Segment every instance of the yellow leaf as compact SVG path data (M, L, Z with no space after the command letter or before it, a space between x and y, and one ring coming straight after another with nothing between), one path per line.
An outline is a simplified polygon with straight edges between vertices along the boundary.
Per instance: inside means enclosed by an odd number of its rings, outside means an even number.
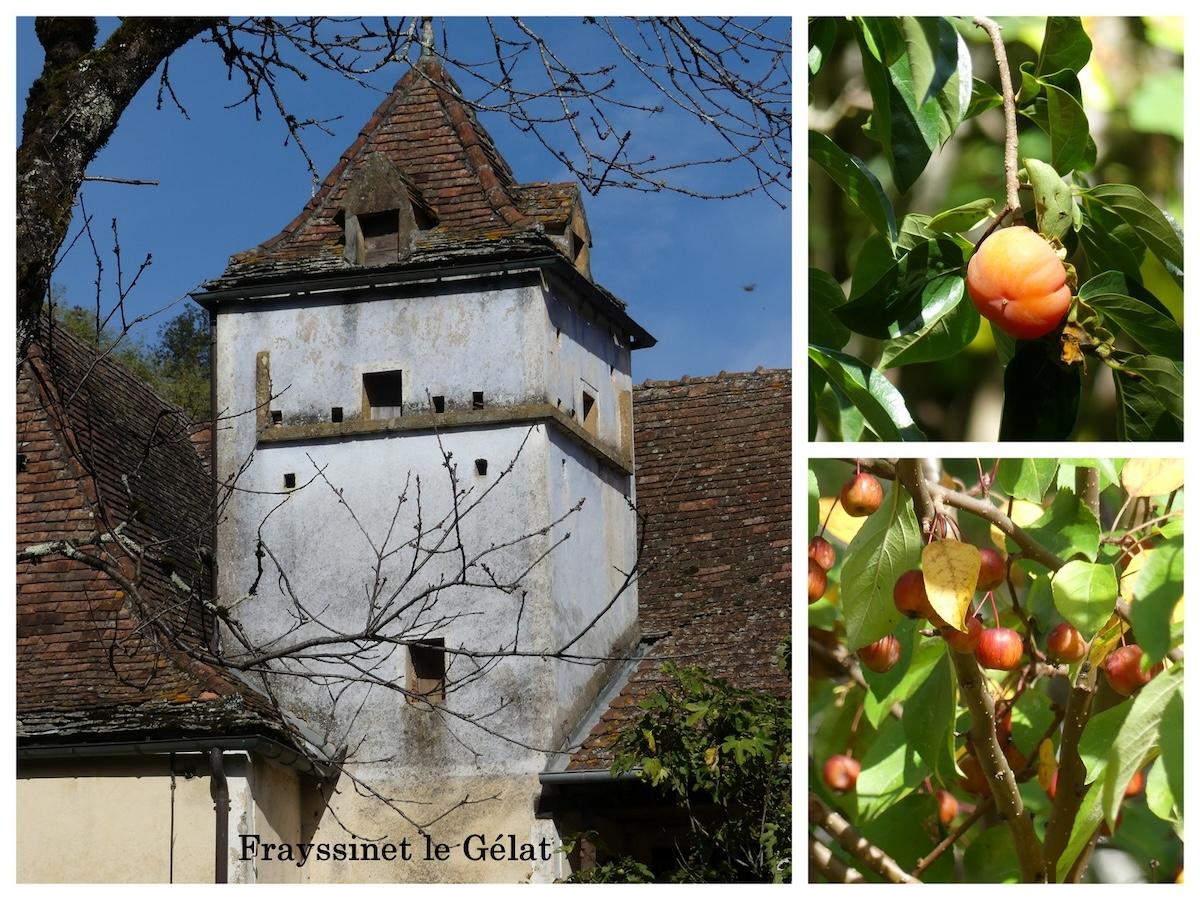
M1180 459L1137 458L1127 460L1122 469L1121 476L1121 485L1130 496L1143 497L1166 495L1182 486L1184 482L1184 461Z
M922 552L922 569L927 595L932 606L941 618L961 631L965 631L965 618L975 592L981 563L980 552L974 545L954 540L943 540L926 545Z
M1137 574L1146 564L1154 549L1143 549L1131 557L1119 579L1119 595L1127 602L1132 602L1135 598L1133 592Z
M711 771L716 769L719 751L717 747L713 746L705 750L705 766Z
M1013 509L1010 517L1017 526L1024 528L1036 521L1043 515L1044 511L1041 506L1026 500L1016 500L1013 504ZM1004 533L994 525L990 529L991 538L994 545L1001 550L1005 550L1006 546Z
M1126 627L1122 619L1114 612L1108 621L1100 630L1092 641L1088 656L1088 662L1092 667L1096 667L1108 656L1109 652L1119 644Z
M1038 746L1038 756L1037 779L1044 791L1049 791L1051 781L1057 769L1057 765L1052 740L1046 739Z
M833 497L822 497L819 502L820 516L823 523L827 518L826 533L845 544L849 543L866 521L866 517L858 518L849 516L839 502L830 516L830 510L837 498ZM821 527L819 522L814 527L814 532Z

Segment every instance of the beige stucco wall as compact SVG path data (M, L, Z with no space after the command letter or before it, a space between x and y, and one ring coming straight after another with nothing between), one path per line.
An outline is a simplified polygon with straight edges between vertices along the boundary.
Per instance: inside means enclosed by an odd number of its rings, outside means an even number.
M22 762L17 771L17 879L22 882L182 882L211 883L214 878L215 819L206 763L201 758L176 755L174 800L172 800L170 756L71 761ZM292 772L262 761L250 768L244 755L226 756L227 779L231 796L229 880L254 880L254 869L236 861L238 823L249 823L273 840L297 840L299 821L299 790ZM295 881L296 873L267 867L261 880ZM181 773L190 767L196 774L190 778Z

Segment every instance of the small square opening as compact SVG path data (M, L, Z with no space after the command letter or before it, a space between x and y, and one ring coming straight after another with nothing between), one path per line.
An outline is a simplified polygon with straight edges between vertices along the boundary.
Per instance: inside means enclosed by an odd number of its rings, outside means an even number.
M335 423L341 423L343 420L343 407L331 407L331 421Z
M281 410L271 410L270 414L272 426L276 426L281 425L283 421L283 415Z
M482 391L474 391L472 394L472 409L480 410L484 408L484 395Z
M477 475L482 476L487 476L488 464L488 459L480 458L475 460L475 470Z
M387 419L401 416L403 407L402 370L363 373L363 389L367 415L363 418L378 419Z
M409 647L408 689L410 693L409 702L414 703L422 700L429 703L443 703L445 698L446 667L445 642L444 638L424 638Z
M442 395L436 395L432 397L433 408L434 412L440 414L445 412L445 397Z
M294 473L284 473L284 485L285 489L293 489L296 485L296 477Z

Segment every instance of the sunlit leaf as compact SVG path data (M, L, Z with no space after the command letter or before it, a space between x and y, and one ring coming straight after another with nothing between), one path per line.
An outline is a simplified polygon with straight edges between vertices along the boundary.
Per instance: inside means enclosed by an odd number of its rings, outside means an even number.
M1170 649L1170 628L1171 614L1177 604L1182 600L1184 587L1184 553L1183 538L1179 537L1142 552L1137 556L1146 557L1137 575L1133 590L1135 601L1131 603L1130 612L1131 624L1150 665L1159 662Z
M1166 264L1170 264L1179 269L1183 268L1183 243L1173 226L1161 210L1150 201L1139 188L1126 184L1102 184L1090 189L1087 194L1122 218L1138 235L1150 251Z
M926 439L924 434L915 424L903 398L893 385L879 372L860 360L831 349L809 346L809 358L819 366L828 380L846 395L862 413L869 426L879 439L892 441L909 440L922 441Z
M870 171L863 161L839 148L828 136L815 131L809 131L809 157L824 169L843 191L847 197L867 218L880 233L894 244L897 236L896 222L892 206L877 178Z
M893 487L879 509L870 515L847 549L841 571L841 594L847 646L856 649L876 640L893 630L901 617L894 604L892 596L895 581L905 571L916 566L921 546L920 530L912 506L903 490Z
M1024 161L1033 191L1039 232L1048 238L1062 238L1071 230L1074 205L1071 189L1053 168L1042 161L1030 158Z
M883 369L950 358L958 354L974 339L980 324L980 314L967 296L963 279L956 275L947 277L937 285L945 298L952 301L951 305L942 308L928 318L916 331L888 340L884 345L879 365Z
M1144 497L1165 496L1183 486L1185 475L1184 459L1175 458L1131 458L1124 465L1121 472L1121 485L1127 494L1134 497Z
M953 208L942 212L934 216L929 220L928 227L933 233L951 233L968 231L987 220L995 204L993 198L983 198Z
M1089 559L1095 559L1099 546L1100 529L1098 520L1092 510L1072 492L1059 489L1053 503L1034 524L1025 529L1029 536L1047 549L1064 559L1081 553Z
M1056 608L1064 618L1080 631L1085 640L1090 640L1111 616L1117 597L1117 584L1115 572L1112 566L1074 560L1069 562L1053 576L1051 586Z
M1047 20L1045 34L1039 55L1036 70L1037 74L1050 74L1066 69L1076 72L1082 71L1091 56L1092 44L1083 27L1079 17L1051 16Z
M1054 481L1054 475L1059 463L1056 459L1034 458L1030 459L1008 458L1000 461L996 483L1003 492L1017 499L1038 502L1044 497ZM1038 517L1043 512L1038 507ZM1018 525L1030 523L1017 523Z
M1183 331L1172 318L1151 306L1134 298L1117 294L1103 294L1087 298L1088 304L1100 314L1109 326L1126 335L1148 352L1175 360L1183 360Z
M941 618L960 631L965 631L965 618L975 592L980 568L980 551L973 545L954 540L942 540L926 545L921 553L921 565L926 591L931 605Z
M903 727L906 736L936 780L944 784L952 782L955 775L953 728L955 716L955 683L948 654L943 653L924 681L904 706Z

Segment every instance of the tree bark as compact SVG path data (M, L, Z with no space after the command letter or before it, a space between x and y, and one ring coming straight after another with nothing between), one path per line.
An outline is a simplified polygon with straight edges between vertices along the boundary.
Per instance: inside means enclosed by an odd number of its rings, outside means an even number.
M44 17L37 20L37 33L45 51L44 69L29 91L22 129L22 141L17 154L17 329L19 358L23 358L36 330L56 257L70 225L75 197L84 179L88 165L108 141L125 109L166 58L217 20L204 18L126 18L101 47L94 47L95 25Z

